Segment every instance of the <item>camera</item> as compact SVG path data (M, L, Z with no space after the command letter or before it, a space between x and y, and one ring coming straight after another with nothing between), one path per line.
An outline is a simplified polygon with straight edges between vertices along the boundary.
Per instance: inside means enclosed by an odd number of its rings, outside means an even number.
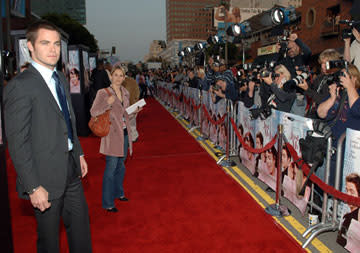
M351 38L353 37L352 30L348 28L344 29L343 28L342 35L342 39Z
M341 20L340 19L339 24L343 24L347 25L352 28L356 28L358 31L360 27L360 21L350 20Z
M266 119L271 115L272 111L271 111L272 109L270 105L269 104L265 104L267 105L257 108L250 109L250 118L251 120L255 120L260 117L261 120L265 120Z
M335 72L339 70L344 69L348 70L348 67L349 63L345 60L331 60L333 61L328 61L325 63L325 67L328 72Z
M339 87L343 88L342 87L342 86L340 82L340 78L341 76L345 76L345 74L340 70L336 71L336 72L332 74L327 76L326 84L329 85L333 84L334 83Z
M212 86L213 91L216 91L220 90L220 86L216 84L212 84L211 86Z

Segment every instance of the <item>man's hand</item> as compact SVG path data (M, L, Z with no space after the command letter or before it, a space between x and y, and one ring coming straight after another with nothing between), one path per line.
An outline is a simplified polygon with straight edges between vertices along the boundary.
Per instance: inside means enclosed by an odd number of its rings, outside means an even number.
M304 80L302 82L298 84L298 88L299 87L305 91L308 90L309 87L307 82L308 81Z
M291 35L290 33L289 40L291 41L295 41L298 37L296 33L292 33Z
M273 82L271 75L268 77L263 77L262 79L266 84L271 85Z
M41 186L39 186L33 193L29 194L30 200L34 208L38 208L41 212L43 212L47 209L50 208L51 204L48 200L48 192Z
M217 89L219 90L214 90L214 93L218 96L224 98L225 98L225 94L220 90L222 89Z
M81 176L82 178L85 177L88 172L88 166L84 157L85 156L80 156L80 162L81 172Z

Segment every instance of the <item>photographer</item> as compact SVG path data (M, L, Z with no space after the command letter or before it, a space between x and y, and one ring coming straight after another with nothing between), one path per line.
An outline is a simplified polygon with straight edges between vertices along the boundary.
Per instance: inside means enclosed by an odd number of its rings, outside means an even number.
M296 75L296 71L295 67L300 66L309 65L309 62L312 54L311 49L298 38L297 34L293 33L289 35L287 46L288 47L284 50L287 50L286 56L279 55L279 64L283 65L287 68L291 75L291 77L295 77ZM280 51L280 44L278 44L279 49Z
M346 128L352 128L350 129L360 130L360 101L359 97L360 87L360 73L356 67L356 66L351 64L348 68L348 74L345 69L342 70L343 76L340 77L340 86L334 83L329 86L329 91L330 95L325 101L320 104L317 110L318 116L323 119L328 119L334 120L336 116L339 106L340 100L340 96L341 92L345 92L344 96L346 96L343 109L340 113L340 117L332 128L332 132L336 141L340 137L343 132L345 132Z
M360 73L355 65L348 65L348 74L344 68L343 72L343 76L340 77L340 84L330 84L329 89L330 95L325 101L320 104L317 110L318 116L323 119L326 119L330 124L334 124L331 128L333 139L332 147L337 147L337 141L344 132L349 128L356 130L360 130L360 101L359 97L360 89ZM335 180L336 156L331 157L331 162L330 185L335 185ZM344 95L345 100L341 99Z
M325 98L329 96L329 91L328 86L334 77L333 72L326 69L326 64L327 62L340 60L341 55L334 49L325 49L319 56L318 62L321 66L321 74L315 78L315 80L310 84L306 81L304 81L297 86L303 90L304 90L304 94L310 99L310 107L306 113L305 117L314 118L314 119L318 118L316 111L319 104L324 101Z
M270 87L271 91L274 95L274 99L272 100L271 105L275 107L278 110L286 112L290 112L291 108L296 97L296 95L295 91L291 92L287 92L283 90L283 87L286 82L290 80L291 75L287 68L283 65L277 65L274 70L275 74L275 78L273 79L272 75L270 75L266 77L262 77L262 79L266 85ZM269 100L268 103L270 102Z
M249 108L253 106L254 104L255 87L256 83L252 79L252 72L251 70L246 73L243 68L238 68L236 78L236 82L235 86L239 93L238 96L239 100L243 102L246 107Z
M213 103L217 103L221 98L231 99L232 101L236 101L237 99L237 93L233 82L231 82L227 76L221 75L219 76L218 76L216 80L215 85L210 86L209 91L210 92Z
M358 25L352 27L352 34L354 35L355 39L350 45L351 40L350 36L349 38L344 38L345 45L344 46L344 59L348 61L349 62L353 62L354 65L359 69L360 69L360 34L359 32L360 28L360 24L356 24Z

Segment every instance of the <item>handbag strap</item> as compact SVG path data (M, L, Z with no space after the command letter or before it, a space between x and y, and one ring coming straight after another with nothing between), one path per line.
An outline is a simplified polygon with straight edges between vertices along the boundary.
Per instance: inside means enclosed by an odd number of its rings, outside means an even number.
M105 90L110 98L111 94L108 88L105 88Z

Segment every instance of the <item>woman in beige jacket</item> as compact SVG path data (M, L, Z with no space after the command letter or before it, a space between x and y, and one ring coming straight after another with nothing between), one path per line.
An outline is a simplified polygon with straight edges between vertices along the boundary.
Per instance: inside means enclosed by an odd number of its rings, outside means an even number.
M106 156L106 164L103 178L102 201L102 207L110 212L118 212L113 200L118 199L122 201L128 201L124 194L123 183L125 172L125 167L124 163L126 159L128 148L130 149L130 155L132 152L132 140L127 136L131 135L131 131L129 123L129 115L125 110L129 105L129 93L122 85L122 83L125 79L125 70L120 66L115 66L111 72L111 84L109 88L102 89L98 91L90 112L93 117L103 114L105 111L110 110L110 120L111 122L109 135L101 138L100 152ZM111 94L109 96L105 89L107 89Z

